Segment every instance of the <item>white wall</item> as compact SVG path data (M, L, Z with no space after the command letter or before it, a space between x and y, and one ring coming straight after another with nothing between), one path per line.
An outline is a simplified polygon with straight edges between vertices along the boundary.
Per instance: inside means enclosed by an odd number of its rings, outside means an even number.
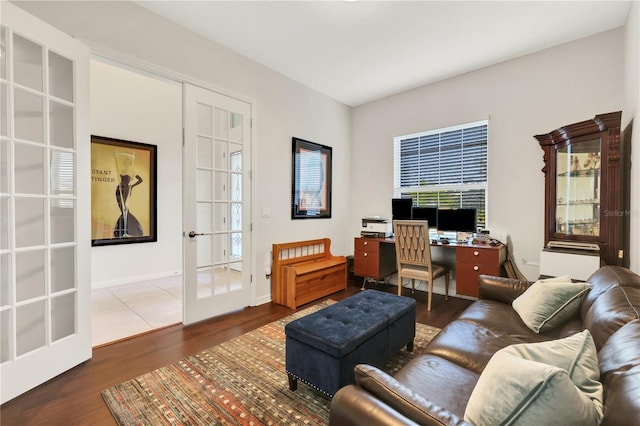
M509 232L511 248L519 270L530 279L537 278L539 270L537 265L544 240L544 197L543 152L533 136L551 131L564 125L592 118L597 114L621 110L623 106L623 52L624 30L617 29L543 51L363 105L355 108L352 115L352 196L353 216L377 215L390 216L393 191L393 137L489 118L489 158L488 229ZM357 225L354 221L350 234L357 233Z
M332 254L348 254L352 253L353 235L348 232L348 225L357 221L350 212L350 108L334 100L183 28L130 2L48 2L19 2L19 6L54 26L84 41L98 51L109 52L147 62L168 70L183 74L253 101L255 106L254 139L254 183L255 187L254 208L255 212L253 245L255 256L256 303L270 301L270 282L265 276L265 264L269 263L272 243L324 237L332 238ZM333 214L332 219L290 220L291 136L298 137L333 147ZM105 256L97 267L107 269L115 266ZM270 209L270 217L262 218L262 208ZM156 259L148 258L139 261L153 263Z
M625 100L623 116L623 127L633 120L632 143L631 192L630 221L630 269L637 273L640 273L640 228L640 97L640 2L634 1L631 6L625 29L625 92Z
M180 84L151 77L103 62L92 59L90 69L90 105L92 134L131 141L157 145L157 242L92 247L92 283L94 288L174 274L182 271L182 216L181 212L182 196L182 92Z
M625 95L624 71L637 73L637 42L628 42L624 50L625 31L618 29L364 105L353 110L331 99L128 2L20 2L20 6L53 25L81 39L101 51L109 50L176 71L253 100L255 107L255 200L254 243L258 303L269 300L270 284L263 274L272 243L324 236L332 237L334 254L350 254L361 216L376 214L390 215L390 200L392 196L392 136L490 118L490 183L488 228L509 231L518 267L531 279L538 275L538 267L523 265L522 258L536 264L543 241L543 196L542 152L532 135L548 132L562 125L590 118L599 113L621 110L638 103L638 95ZM292 135L334 147L333 219L290 221L290 142ZM634 1L632 16L636 21L627 27L627 33L637 33L637 5ZM640 196L635 187L633 208L638 211ZM262 218L262 208L270 209L272 217ZM624 53L632 58L625 66ZM634 229L638 233L637 214Z

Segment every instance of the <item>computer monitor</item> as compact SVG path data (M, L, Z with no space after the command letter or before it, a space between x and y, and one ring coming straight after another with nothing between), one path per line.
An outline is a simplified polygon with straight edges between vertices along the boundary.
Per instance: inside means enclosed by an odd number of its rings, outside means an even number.
M430 228L437 229L438 213L438 207L414 206L412 209L412 220L427 220Z
M458 209L438 209L438 230L443 231L470 232L476 232L476 209L472 208L462 208Z
M412 216L413 199L409 197L404 197L400 198L392 198L392 220L411 220Z

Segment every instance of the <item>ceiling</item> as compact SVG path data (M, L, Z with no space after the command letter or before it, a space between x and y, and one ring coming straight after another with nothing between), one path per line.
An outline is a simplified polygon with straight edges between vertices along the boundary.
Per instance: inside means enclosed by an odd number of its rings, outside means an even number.
M145 8L194 31L222 45L350 106L355 106L393 94L475 70L624 25L631 1L165 1L143 1L135 2Z

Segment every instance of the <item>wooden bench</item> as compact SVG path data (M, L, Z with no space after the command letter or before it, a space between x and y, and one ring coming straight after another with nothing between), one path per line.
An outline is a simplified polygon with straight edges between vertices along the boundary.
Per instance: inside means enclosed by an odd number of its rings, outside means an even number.
M311 302L338 291L346 289L347 281L347 265L345 256L333 256L330 252L330 238L311 240L278 244L272 244L272 301L279 304L295 309L299 306Z

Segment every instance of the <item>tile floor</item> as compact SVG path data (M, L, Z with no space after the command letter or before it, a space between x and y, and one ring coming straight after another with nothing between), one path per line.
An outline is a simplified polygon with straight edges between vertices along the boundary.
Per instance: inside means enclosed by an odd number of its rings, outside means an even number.
M177 275L153 280L127 284L92 290L92 341L93 347L166 326L182 322L182 275Z

